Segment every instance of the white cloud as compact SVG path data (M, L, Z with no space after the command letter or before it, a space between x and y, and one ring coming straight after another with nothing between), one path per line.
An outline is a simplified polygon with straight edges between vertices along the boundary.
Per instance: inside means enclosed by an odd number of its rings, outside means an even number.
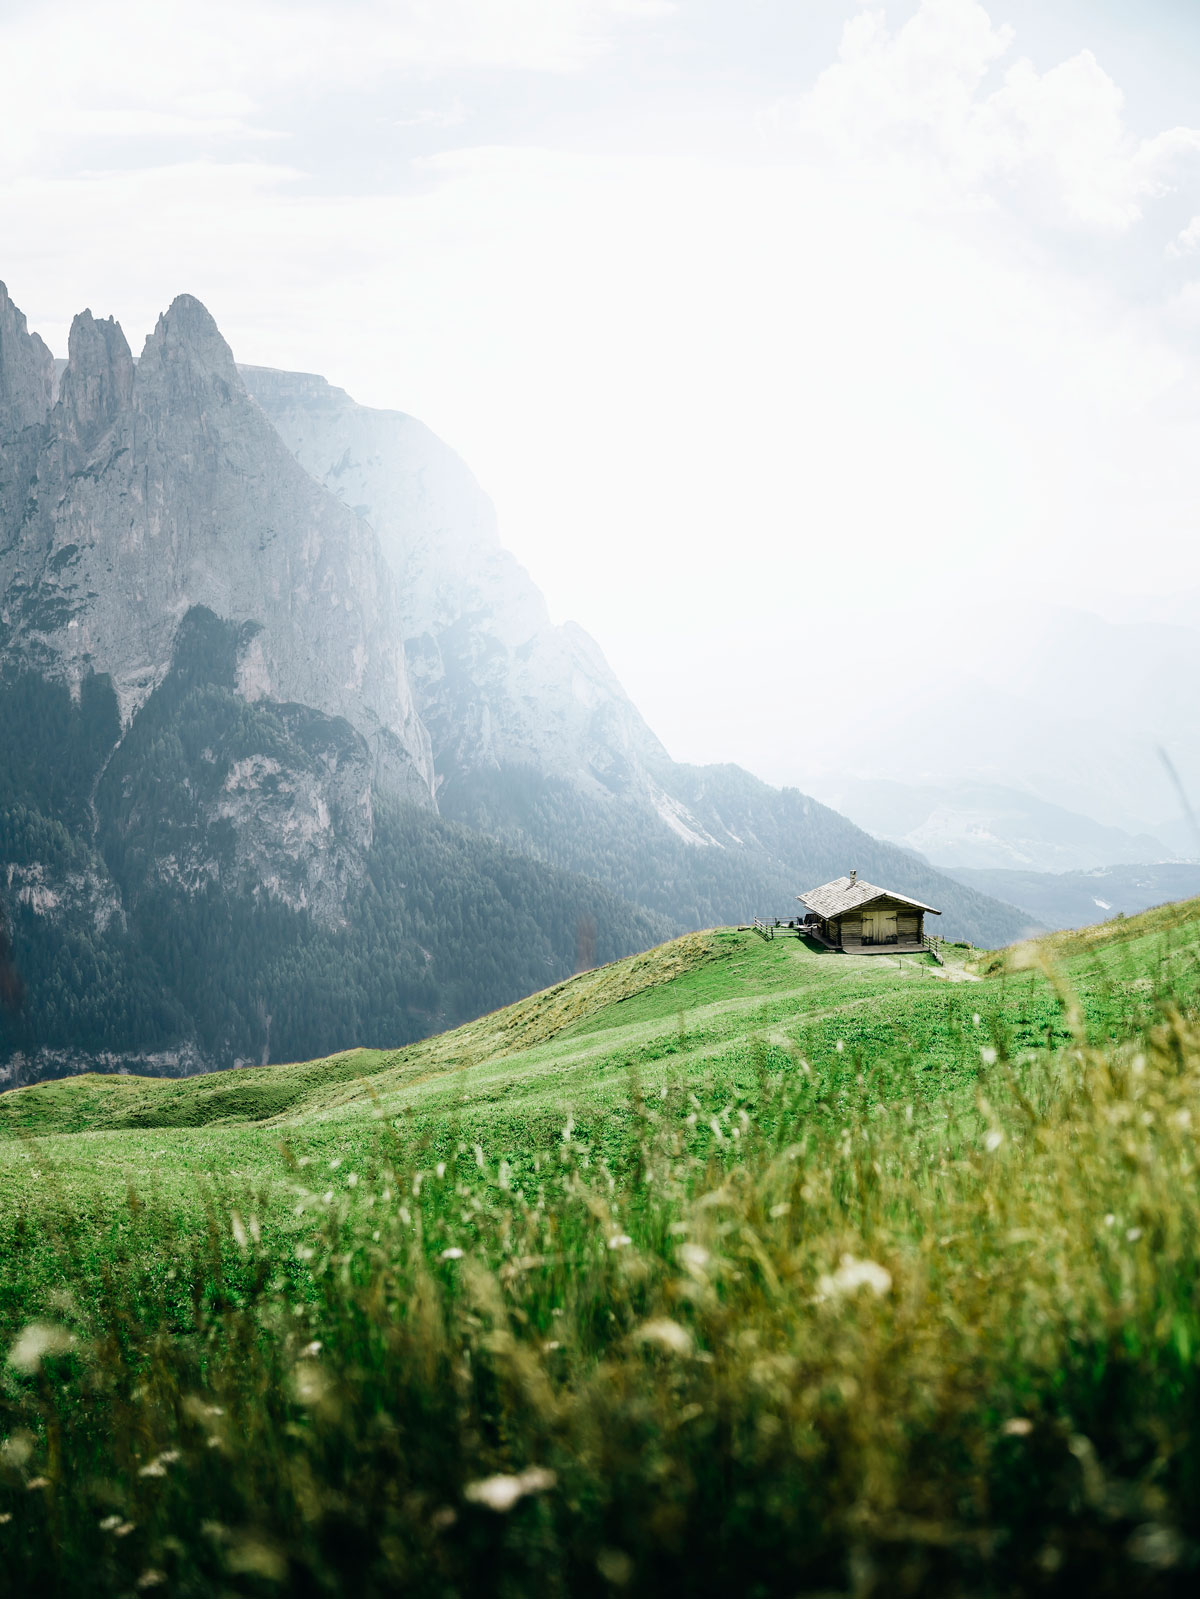
M908 186L1026 205L1040 222L1121 232L1139 220L1145 199L1162 194L1180 159L1200 155L1200 130L1179 127L1141 141L1125 125L1122 91L1087 50L1041 74L1024 57L1010 64L996 88L986 87L1014 41L1013 29L995 26L978 0L924 0L912 17L892 32L882 11L863 13L846 25L838 62L826 70L798 107L801 125L844 153L852 152L873 163L908 164Z
M100 7L89 0L40 0L11 8L0 20L0 60L26 63L30 70L7 72L0 118L0 171L19 172L49 160L79 163L80 141L122 138L234 138L252 132L264 103L299 94L366 88L398 73L435 73L462 69L574 73L611 50L623 30L668 16L675 8L658 0L340 0L210 0L199 8L189 0L118 0ZM46 68L52 76L53 93L47 93Z

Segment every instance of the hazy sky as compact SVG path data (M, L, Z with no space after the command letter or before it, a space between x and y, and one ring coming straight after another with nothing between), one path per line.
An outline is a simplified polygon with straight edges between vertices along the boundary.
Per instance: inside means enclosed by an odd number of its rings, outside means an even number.
M186 289L209 305L240 360L320 371L361 400L418 414L461 451L497 502L504 536L546 591L554 614L588 626L674 755L738 760L778 780L804 772L804 748L880 673L894 678L897 639L916 661L946 658L1034 601L1095 605L1111 615L1190 614L1185 595L1200 588L1200 7L1187 0L894 0L435 0L0 3L0 276L57 353L76 309L117 314L136 349L169 299ZM794 666L785 646L807 634L827 640L840 670L823 676Z

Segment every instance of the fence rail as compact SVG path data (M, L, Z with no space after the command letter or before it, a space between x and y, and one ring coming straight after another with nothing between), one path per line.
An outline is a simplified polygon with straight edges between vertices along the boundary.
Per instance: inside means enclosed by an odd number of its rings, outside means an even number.
M765 922L761 919L755 916L752 923L754 930L766 939L773 940L775 930L773 924Z

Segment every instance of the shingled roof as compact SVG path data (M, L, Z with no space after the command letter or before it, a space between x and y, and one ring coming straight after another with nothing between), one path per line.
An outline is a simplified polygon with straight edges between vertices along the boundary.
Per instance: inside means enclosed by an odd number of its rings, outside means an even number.
M825 919L842 915L851 910L862 908L880 899L890 899L935 914L941 914L939 910L909 896L868 883L856 877L844 876L795 897Z

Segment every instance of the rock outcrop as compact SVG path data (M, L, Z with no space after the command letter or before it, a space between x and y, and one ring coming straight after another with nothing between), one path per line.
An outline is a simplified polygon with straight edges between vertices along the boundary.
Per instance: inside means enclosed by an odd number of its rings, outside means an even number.
M160 319L135 366L120 327L84 312L73 326L57 404L47 414L54 364L10 309L3 348L4 403L28 434L41 407L36 458L0 538L0 653L76 687L89 672L111 677L126 727L167 673L179 624L197 606L233 623L256 623L239 664L239 689L245 699L297 703L348 721L367 741L376 783L386 792L432 804L430 741L414 706L404 658L395 584L372 529L302 470L247 394L228 347L203 305L185 294Z
M25 315L14 305L4 284L0 281L0 440L8 441L27 428L44 424L53 401L54 381L54 363L51 353L38 334L29 332Z

